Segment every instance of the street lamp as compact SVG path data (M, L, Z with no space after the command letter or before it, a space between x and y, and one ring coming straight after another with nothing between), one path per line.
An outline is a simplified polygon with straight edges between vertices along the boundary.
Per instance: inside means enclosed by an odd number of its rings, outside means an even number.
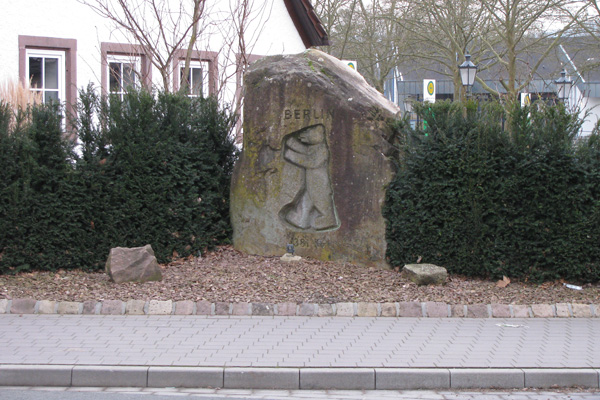
M474 64L470 61L471 56L468 52L465 55L465 62L464 62L458 66L460 73L462 85L466 87L467 94L469 90L474 84L475 79L477 72L478 66Z
M404 109L406 113L412 114L413 104L413 100L412 96L409 95L404 98Z
M565 68L561 72L561 77L554 81L557 87L558 98L566 104L568 101L573 82L566 76L567 72Z

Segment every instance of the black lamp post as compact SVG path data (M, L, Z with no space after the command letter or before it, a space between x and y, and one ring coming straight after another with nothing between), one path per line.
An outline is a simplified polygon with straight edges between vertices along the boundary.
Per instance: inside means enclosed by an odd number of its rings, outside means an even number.
M573 82L566 76L567 72L565 68L561 72L561 77L553 82L557 87L557 92L559 100L563 101L563 103L567 104L572 86Z
M409 95L405 97L404 100L403 105L404 103L404 109L406 113L412 114L413 104L413 100L412 96Z
M458 66L460 73L461 80L462 84L466 89L467 95L474 84L475 79L477 72L478 66L474 64L470 61L471 56L468 52L465 55L465 62L464 62Z

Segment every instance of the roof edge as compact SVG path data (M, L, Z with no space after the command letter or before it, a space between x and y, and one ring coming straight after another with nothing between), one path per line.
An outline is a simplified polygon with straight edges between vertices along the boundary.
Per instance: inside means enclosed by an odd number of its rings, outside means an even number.
M327 33L309 0L284 0L288 12L306 48L309 48L315 46L325 46L329 45L329 41Z

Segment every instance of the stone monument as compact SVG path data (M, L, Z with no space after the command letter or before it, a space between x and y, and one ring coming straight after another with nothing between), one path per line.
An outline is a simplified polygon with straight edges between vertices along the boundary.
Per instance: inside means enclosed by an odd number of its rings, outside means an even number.
M385 267L385 222L381 213L386 187L393 175L388 156L391 150L387 140L390 134L388 122L400 110L364 81L360 75L338 60L318 50L309 50L299 55L267 57L255 63L245 75L244 136L242 155L235 166L231 189L231 215L234 232L234 248L251 254L280 256L285 252L287 244L293 244L298 255L323 260L338 260L369 266Z

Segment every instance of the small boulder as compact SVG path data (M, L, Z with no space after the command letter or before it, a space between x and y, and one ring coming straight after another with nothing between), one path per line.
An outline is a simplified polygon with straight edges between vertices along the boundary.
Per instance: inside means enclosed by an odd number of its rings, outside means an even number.
M405 274L410 280L418 285L423 285L434 284L438 285L446 283L447 273L447 269L431 264L408 264L404 266L403 270Z
M294 255L290 253L286 253L279 259L283 262L297 262L301 260L303 258L299 256L294 256Z
M105 266L105 272L109 275L110 279L116 283L158 281L162 280L162 275L153 250L149 244L143 247L131 248L118 247L111 249L108 259Z

